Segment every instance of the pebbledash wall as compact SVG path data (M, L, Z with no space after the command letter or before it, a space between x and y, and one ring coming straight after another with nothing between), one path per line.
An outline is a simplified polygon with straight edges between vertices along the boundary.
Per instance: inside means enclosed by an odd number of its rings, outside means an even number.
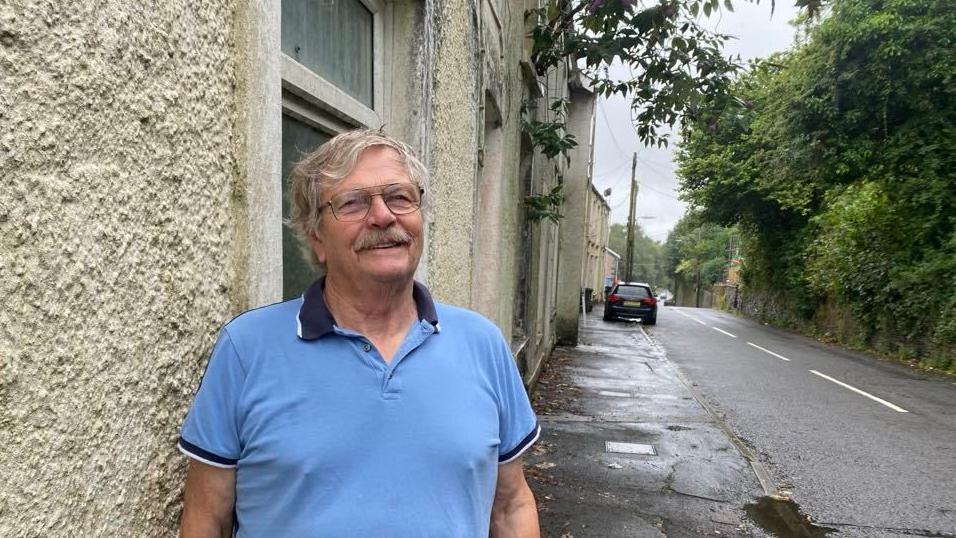
M243 142L237 113L238 57L236 50L237 9L226 2L38 2L13 0L0 9L0 298L0 536L111 536L170 535L177 517L183 461L170 448L218 326L249 302L242 236L247 209L240 158Z
M572 169L541 157L520 134L520 109L546 120L548 99L561 95L584 101L574 117L577 140L589 140L589 93L568 90L568 65L539 78L529 68L524 12L535 0L355 0L332 3L359 14L369 47L347 62L368 66L369 80L354 80L349 71L314 72L300 46L283 41L283 11L296 1L251 0L133 3L117 0L62 2L10 0L0 8L0 337L0 536L173 536L178 525L185 460L173 446L220 326L242 310L283 299L296 276L283 245L283 170L305 140L318 140L354 126L382 127L419 149L433 176L436 205L426 226L427 251L418 274L441 300L476 308L498 324L510 340L528 384L534 381L554 343L560 266L581 267L583 249L559 251L559 225L527 222L522 196L548 190L559 181L586 184L586 166Z

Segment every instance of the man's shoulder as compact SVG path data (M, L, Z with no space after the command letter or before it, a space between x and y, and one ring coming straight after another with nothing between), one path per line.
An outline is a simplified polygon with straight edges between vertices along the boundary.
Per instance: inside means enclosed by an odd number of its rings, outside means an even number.
M274 334L278 332L289 331L296 335L297 318L302 302L302 298L298 297L289 300L251 309L241 313L224 325L224 330L232 339L248 337L252 335Z
M442 330L462 331L467 333L501 337L501 331L494 323L479 313L462 307L436 302L435 304L439 323Z

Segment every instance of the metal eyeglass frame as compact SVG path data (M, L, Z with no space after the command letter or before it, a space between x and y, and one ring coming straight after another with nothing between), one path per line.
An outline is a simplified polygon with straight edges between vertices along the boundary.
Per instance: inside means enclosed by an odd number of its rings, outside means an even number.
M358 222L366 219L371 211L372 203L372 198L376 196L382 197L387 188L397 185L401 185L404 183L398 182L364 188L351 189L333 197L319 208L320 212L328 207L335 219L344 222ZM356 191L361 191L368 195L368 205L365 212L361 217L352 219L342 219L336 212L332 203L333 199L344 194ZM419 190L419 198L417 204L411 210L403 212L396 212L383 197L383 202L388 210L395 216L406 215L419 211L421 207L425 190L419 185L411 184ZM379 192L373 193L368 191L371 188L378 188Z

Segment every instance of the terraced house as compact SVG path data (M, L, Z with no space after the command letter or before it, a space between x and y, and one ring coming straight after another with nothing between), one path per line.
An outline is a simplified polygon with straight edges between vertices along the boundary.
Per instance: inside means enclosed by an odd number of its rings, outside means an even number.
M558 337L574 342L588 227L589 160L594 96L570 61L541 77L530 67L525 12L535 0L230 0L146 2L13 0L0 6L0 291L4 304L0 337L0 536L169 536L177 526L184 460L174 448L179 426L201 376L218 327L241 311L298 295L314 277L285 225L287 174L300 155L336 133L358 126L381 128L416 147L430 171L436 206L426 225L427 251L417 274L439 300L472 307L496 322L509 339L526 382L532 384ZM580 143L568 161L543 157L522 130L522 119L548 119L550 101L569 98L568 124ZM524 197L549 191L560 182L566 197L560 222L529 220Z

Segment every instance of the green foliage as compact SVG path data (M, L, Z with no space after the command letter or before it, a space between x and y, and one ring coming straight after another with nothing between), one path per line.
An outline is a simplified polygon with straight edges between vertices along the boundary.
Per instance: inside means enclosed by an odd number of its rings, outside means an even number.
M525 198L525 203L528 213L528 219L532 222L539 222L545 219L548 219L557 224L562 216L559 211L564 198L561 192L563 184L559 183L548 194L534 195L530 195Z
M525 14L535 22L529 36L532 41L531 61L538 76L543 76L569 58L582 71L597 94L607 96L618 94L631 96L636 130L642 142L649 145L667 146L668 138L658 130L664 125L672 127L682 118L699 118L705 106L712 108L728 101L732 76L740 66L723 56L721 46L728 36L713 33L700 24L700 14L708 17L722 9L719 0L654 1L647 4L634 0L548 0L544 5ZM566 129L567 101L559 99L550 104L551 120L524 117L520 126L534 146L551 160L562 154L570 163L569 151L579 143ZM561 218L546 194L527 197L526 202L536 220ZM615 62L626 65L632 73L632 79L619 80L610 76L608 68ZM798 0L811 14L818 8L820 0ZM723 9L733 10L731 0L723 0Z
M646 235L639 226L635 231L634 238L634 251L631 274L633 281L647 282L656 288L666 288L669 281L667 270L667 263L664 247ZM619 268L620 278L624 281L628 272L625 266L625 260L627 240L627 230L624 224L615 223L610 226L608 242L609 248L621 256Z
M631 96L637 133L644 144L667 145L667 137L657 132L662 125L673 126L682 116L695 117L704 102L724 102L733 74L739 66L723 57L720 47L727 37L707 31L698 21L700 12L707 16L721 8L718 0L698 0L642 3L635 0L550 0L541 7L525 14L535 22L530 34L533 43L531 57L536 73L542 76L569 59L582 70L596 93L607 96L617 93ZM534 146L551 160L561 155L570 163L569 151L579 143L566 129L567 101L559 98L550 104L550 119L527 118L528 108L523 106L522 129ZM526 198L533 220L558 219L560 215L548 195L536 195ZM620 81L611 77L608 68L617 61L631 68L632 79ZM732 11L731 0L724 0L724 7Z
M699 275L701 284L706 287L724 281L731 262L729 247L733 237L739 236L739 231L734 227L725 227L701 220L700 215L692 212L682 218L668 237L665 246L667 261L667 272L673 276L681 276L688 281L696 281Z
M843 0L833 3L829 17L806 28L808 39L802 46L754 65L734 83L735 99L710 101L698 121L686 123L678 162L684 196L707 222L741 226L748 258L743 277L751 287L788 293L805 318L813 318L822 304L834 304L850 313L863 332L862 339L903 355L915 355L939 365L956 357L956 327L952 322L956 299L956 39L956 4L947 0Z
M630 96L638 134L645 144L666 145L666 137L657 132L661 125L674 126L683 115L694 115L704 101L725 99L737 65L723 56L721 48L727 37L707 30L700 22L699 14L709 16L721 9L718 0L693 0L643 3L633 0L551 0L527 13L535 22L531 31L532 47L531 60L538 75L542 76L569 58L577 62L597 94L607 96L618 94ZM632 78L620 81L611 76L608 69L615 62L631 68ZM725 9L732 9L730 0L724 2Z
M545 121L522 119L522 129L530 138L533 146L538 147L548 158L552 159L562 154L570 164L569 150L577 146L577 142L574 135L566 132L566 124L567 108L569 104L569 100L557 99L549 106L553 116L553 121ZM527 107L522 108L526 111Z

